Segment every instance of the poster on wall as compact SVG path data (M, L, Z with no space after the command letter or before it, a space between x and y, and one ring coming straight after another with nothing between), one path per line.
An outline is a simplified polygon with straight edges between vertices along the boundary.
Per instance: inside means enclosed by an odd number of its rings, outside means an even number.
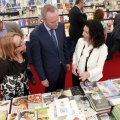
M20 0L1 0L1 7L6 8L20 8Z

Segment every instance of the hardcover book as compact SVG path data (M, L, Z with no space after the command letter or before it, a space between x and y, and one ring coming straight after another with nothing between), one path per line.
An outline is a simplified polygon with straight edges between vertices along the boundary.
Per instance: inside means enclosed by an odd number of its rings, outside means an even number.
M111 109L111 106L101 91L96 92L87 94L88 96L89 101L91 105L92 108L93 106L93 109L96 109L94 110L99 111L107 109Z
M114 96L119 94L119 91L118 90L110 80L105 80L107 81L103 81L97 82L97 86L98 86L100 90L104 95L106 97Z

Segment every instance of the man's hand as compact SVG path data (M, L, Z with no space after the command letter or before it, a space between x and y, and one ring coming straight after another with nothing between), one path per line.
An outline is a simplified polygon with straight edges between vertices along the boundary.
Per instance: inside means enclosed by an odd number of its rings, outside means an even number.
M70 64L66 64L67 71L68 70L70 70Z
M78 72L77 74L78 68L76 64L72 64L72 73L77 76L78 76Z
M81 73L79 78L83 83L90 75L90 73L88 72L83 72L82 75Z
M49 87L49 83L48 79L44 79L46 80L41 81L42 85L45 87Z

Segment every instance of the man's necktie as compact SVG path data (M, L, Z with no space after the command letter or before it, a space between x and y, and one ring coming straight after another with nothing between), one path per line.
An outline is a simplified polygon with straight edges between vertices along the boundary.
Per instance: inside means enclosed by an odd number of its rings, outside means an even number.
M51 36L51 37L53 41L56 46L57 47L58 47L56 37L55 37L53 29L50 30Z

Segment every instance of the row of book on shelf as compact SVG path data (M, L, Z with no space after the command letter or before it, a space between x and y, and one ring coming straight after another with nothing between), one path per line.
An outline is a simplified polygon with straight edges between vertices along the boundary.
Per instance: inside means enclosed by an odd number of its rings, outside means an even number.
M120 107L118 107L120 103L120 98L119 94L120 90L120 79L118 78L119 79L115 79L103 81L92 83L88 83L88 85L84 85L81 81L79 86L75 86L70 88L62 89L58 89L58 90L54 92L34 94L32 95L14 98L12 100L0 101L0 120L51 120L75 120L75 118L79 120L105 120L105 118L107 118L106 120L111 120L111 118L109 115L112 106L116 106L112 109L113 116L111 117L117 116L117 118L120 118L119 115Z

